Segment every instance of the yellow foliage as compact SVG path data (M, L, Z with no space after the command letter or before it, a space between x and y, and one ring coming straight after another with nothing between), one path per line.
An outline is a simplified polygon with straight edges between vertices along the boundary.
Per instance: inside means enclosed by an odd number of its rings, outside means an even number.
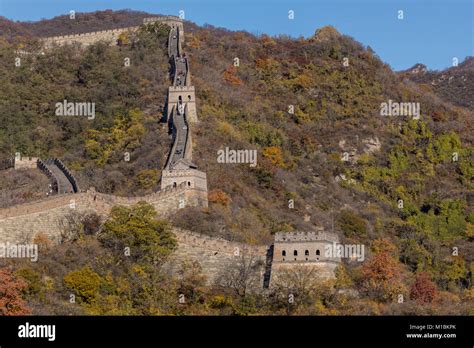
M218 121L217 130L218 128L219 133L224 134L235 140L241 140L241 135L231 124L226 121Z
M272 147L267 147L263 149L263 155L264 157L269 159L272 164L282 168L286 168L286 165L283 159L283 157L282 152L280 148L276 146L270 146Z
M159 170L155 169L147 169L140 171L137 175L137 181L138 185L144 189L148 189L153 187L158 181L159 175Z
M87 303L91 303L95 301L98 295L100 284L101 286L102 281L101 277L89 267L84 267L82 269L68 273L64 278L64 283L66 287L74 291L77 296L83 301Z
M85 141L85 148L87 156L93 159L97 159L100 156L101 148L100 144L95 140L90 139Z
M118 44L121 45L126 45L130 44L130 40L128 34L126 32L122 32L119 36L118 39Z
M88 157L95 160L98 165L106 163L113 153L119 151L132 150L138 147L143 136L146 130L142 123L143 119L143 116L139 109L133 109L135 110L130 110L126 117L118 114L114 119L114 123L113 127L100 130L88 130L86 136L89 139L85 141L85 150Z

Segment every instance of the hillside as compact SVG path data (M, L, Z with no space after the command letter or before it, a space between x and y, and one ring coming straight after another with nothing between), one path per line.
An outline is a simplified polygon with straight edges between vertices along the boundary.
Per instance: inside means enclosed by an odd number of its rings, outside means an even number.
M172 225L204 234L257 244L270 243L276 231L310 230L318 226L337 232L345 242L366 245L373 253L383 239L409 284L420 271L427 272L440 289L464 300L468 296L463 291L471 287L474 268L473 151L473 111L472 58L444 72L412 71L396 74L369 48L330 27L320 28L310 38L299 38L259 36L185 22L185 52L190 59L192 80L196 88L200 124L195 132L193 157L200 170L207 172L210 204L209 209L193 208L184 209L169 220ZM169 80L167 50L167 28L158 24L153 30L143 30L134 37L127 38L118 46L94 45L84 49L74 46L61 47L41 54L22 55L20 67L0 66L0 94L4 97L0 103L0 153L5 157L19 151L27 156L60 157L74 173L81 187L93 186L100 192L122 195L139 195L156 191L171 142L167 127L161 122ZM101 12L88 15L75 26L67 26L64 18L28 23L1 22L0 58L14 63L17 49L40 53L38 37L97 30L130 25L149 15L130 12ZM54 117L54 104L65 99L96 102L95 120ZM225 148L258 151L258 165L218 163L217 152ZM420 120L405 116L381 116L381 104L390 101L420 103ZM25 201L37 199L30 184L23 194ZM450 298L443 310L459 302ZM452 256L452 247L459 248L459 257ZM130 58L131 67L124 67L124 58ZM356 282L360 275L356 269L351 275ZM125 152L130 154L130 162L123 161ZM0 179L12 174L0 171ZM6 194L14 204L19 200Z
M472 84L474 80L474 57L469 57L457 65L442 71L429 71L423 64L418 64L407 70L399 73L401 76L415 82L427 90L432 91L438 96L447 102L474 110L474 104L472 96L472 91L474 88Z

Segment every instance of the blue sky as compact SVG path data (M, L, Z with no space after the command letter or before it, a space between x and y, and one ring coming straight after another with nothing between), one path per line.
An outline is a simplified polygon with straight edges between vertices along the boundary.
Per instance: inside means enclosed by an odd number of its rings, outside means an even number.
M454 56L461 62L467 56L473 55L474 39L473 19L474 15L474 0L79 0L0 0L0 15L15 20L37 20L69 13L69 11L84 12L107 9L122 9L126 8L156 13L178 15L180 10L185 10L185 18L201 25L206 23L234 30L242 29L257 34L267 33L271 35L286 34L294 37L303 36L307 37L314 34L315 29L329 24L335 26L340 32L351 36L365 45L369 45L381 58L396 70L406 69L417 63L423 63L431 69L441 69L451 66ZM399 9L405 12L403 21L397 18ZM295 15L293 20L288 19L288 13L292 9Z

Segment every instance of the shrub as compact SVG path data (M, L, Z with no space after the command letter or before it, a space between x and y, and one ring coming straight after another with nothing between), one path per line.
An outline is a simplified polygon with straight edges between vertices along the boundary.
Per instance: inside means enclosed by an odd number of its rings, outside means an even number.
M434 284L426 273L423 272L418 274L414 282L411 287L410 292L410 298L420 303L431 303L435 298L437 294L437 289L435 284Z
M82 269L68 273L64 278L64 283L67 288L75 292L75 293L79 298L79 300L85 302L89 304L95 302L98 296L100 287L102 282L100 275L95 272L89 267L84 267Z

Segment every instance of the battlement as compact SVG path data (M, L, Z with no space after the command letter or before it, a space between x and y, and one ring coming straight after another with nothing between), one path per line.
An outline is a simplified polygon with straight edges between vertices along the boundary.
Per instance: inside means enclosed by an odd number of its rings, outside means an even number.
M176 16L166 15L167 16L162 16L150 17L144 18L143 21L144 24L149 23L153 23L158 21L162 22L171 21L178 22L182 23L183 21L180 17Z
M74 203L81 202L92 201L91 209L95 206L103 206L104 204L108 206L121 205L130 206L142 201L150 203L158 201L161 199L184 192L188 187L183 183L175 187L171 186L166 187L162 190L148 195L131 197L119 196L97 192L93 187L84 192L76 194L70 194L58 195L47 197L39 201L26 203L0 209L0 220L25 215L43 212L48 210L53 209Z
M130 27L118 28L106 30L89 32L74 34L66 35L62 35L50 37L43 38L42 40L45 41L56 41L67 40L78 39L86 37L93 37L91 36L99 37L103 36L106 34L119 34L125 31L134 31L138 29L140 27L136 26L133 26L135 27Z
M207 197L207 176L205 172L200 171L196 169L188 169L184 170L163 170L162 173L162 182L161 180L162 187L170 186L174 186L185 185L190 188L194 188L201 191L205 192ZM207 207L207 199L205 204Z
M167 107L167 119L170 119L171 114L174 106L180 102L185 103L186 107L186 121L192 123L198 122L197 113L196 99L195 94L195 86L170 86L168 90Z
M321 229L317 231L303 232L299 231L295 232L277 232L275 235L275 243L296 243L303 242L320 241L339 242L339 238L336 234L325 231Z
M325 279L334 278L336 268L340 262L340 257L336 257L327 250L340 240L337 235L333 233L327 232L322 229L318 229L317 231L301 232L302 231L283 233L285 232L276 232L273 249L271 273L269 280L269 286L275 284L281 275L286 275L288 271L302 267L314 270L318 277Z
M140 26L129 26L131 27L126 27L110 29L98 31L79 33L78 34L62 35L42 38L45 48L50 48L55 44L59 45L70 44L74 42L78 42L86 46L99 41L106 41L112 44L117 42L117 40L121 33L128 31L133 32L138 30ZM182 32L183 28L183 21L181 18L174 16L159 16L155 17L143 18L143 24L151 24L157 22L161 22L173 26L177 26Z
M33 169L37 167L38 158L36 157L28 157L16 158L15 156L14 161L14 167L16 170L21 169Z
M169 92L191 92L195 93L195 87L193 86L170 86L169 88Z
M62 227L62 222L69 213L88 213L92 212L107 217L113 206L131 206L143 201L152 205L157 212L159 217L164 218L187 206L207 206L207 192L187 186L185 182L175 187L171 186L150 195L134 197L123 197L100 193L92 189L76 194L66 194L51 196L39 201L0 209L0 242L17 242L26 238L30 240L38 233L44 233L55 240L61 235Z

